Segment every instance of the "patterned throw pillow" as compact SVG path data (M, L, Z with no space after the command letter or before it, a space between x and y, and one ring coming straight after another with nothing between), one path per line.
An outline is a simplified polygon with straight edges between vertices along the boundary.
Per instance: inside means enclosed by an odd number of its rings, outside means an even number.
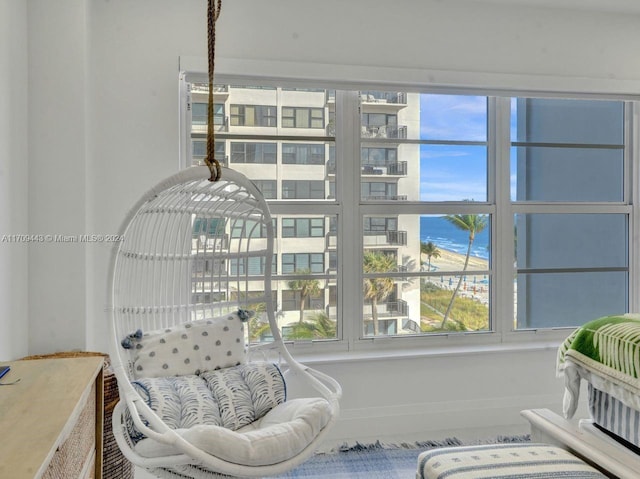
M132 334L123 341L123 346L130 349L135 378L177 376L199 374L204 371L214 370L237 365L244 363L246 350L244 336L244 328L245 314L241 311L215 318L184 323L162 330Z
M162 420L171 429L182 429L203 425L214 425L236 430L261 418L276 406L286 401L286 387L284 379L278 367L274 364L263 362L250 362L241 365L203 373L199 376L193 375L173 377L140 378L132 383L134 387L149 406ZM135 429L132 420L128 423L129 433L134 443L145 437Z

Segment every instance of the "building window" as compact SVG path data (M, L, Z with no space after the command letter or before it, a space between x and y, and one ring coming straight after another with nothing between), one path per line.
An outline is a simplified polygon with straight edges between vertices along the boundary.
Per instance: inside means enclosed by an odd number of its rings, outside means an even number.
M267 127L273 127L277 126L277 115L275 106L259 105L236 105L232 104L230 107L231 126L244 126Z
M364 232L377 232L396 231L397 229L398 219L394 217L364 217Z
M277 198L277 184L276 180L254 179L253 181L256 186L261 192L264 198L268 200Z
M309 271L312 273L320 273L324 272L324 253L286 253L282 255L282 274L293 273L301 271Z
M365 113L362 114L362 123L361 132L362 138L406 138L407 131L405 126L398 125L398 114L370 113Z
M314 165L324 165L325 161L325 149L323 144L303 144L285 143L282 147L282 164L289 164Z
M193 125L208 125L208 103L194 103L193 105L192 120ZM213 125L224 125L225 114L224 109L224 104L218 103L214 103L214 108Z
M324 181L316 180L283 180L282 185L282 199L324 199L324 190L325 186Z
M361 186L362 190L362 200L397 200L401 198L398 195L398 185L394 182L369 182L363 181ZM406 194L401 197L406 199Z
M434 92L420 85L405 91L381 91L373 85L319 91L316 85L297 84L286 88L228 88L230 127L215 138L223 144L236 168L251 178L267 199L280 233L276 247L279 270L273 279L283 313L278 322L290 339L297 339L298 310L303 302L305 322L311 320L310 310L326 315L339 328L327 338L338 340L346 348L375 348L374 336L409 336L411 341L397 344L442 344L453 336L459 344L473 345L479 341L501 343L535 337L563 339L568 329L600 316L640 308L640 292L632 285L635 275L630 259L638 256L637 244L640 228L632 219L640 214L632 199L639 196L636 176L640 163L631 144L637 143L636 102L552 95L546 99L478 91L463 95ZM202 133L195 128L187 135L193 143L181 151L202 157ZM319 286L314 305L297 289L289 286L298 280ZM271 105L258 115L259 107L245 104L253 101ZM278 109L282 115L280 127L267 130L256 127L275 126Z
M218 219L214 218L201 218L195 217L193 224L193 236L201 235L214 236L219 236L225 234L225 224Z
M274 143L259 143L237 142L231 142L231 163L251 163L274 164L276 163L276 153L277 145Z
M362 166L384 167L397 161L397 148L380 148L362 147L361 152Z
M283 311L299 311L301 307L302 295L301 290L284 290L282 293L282 307ZM305 296L303 305L302 306L303 310L311 311L316 310L322 310L324 307L324 291L318 289L314 294Z
M310 128L321 129L325 127L324 118L324 108L289 107L282 107L282 124L283 128Z
M231 238L266 238L267 232L265 227L260 223L253 221L241 221L239 220L232 223L231 230ZM276 227L276 219L272 219L274 235L277 230Z
M230 261L230 270L232 275L244 275L255 276L264 275L265 269L264 258L248 257L250 258L232 258ZM275 258L272 264L272 273L277 273Z
M192 165L205 165L204 160L206 156L206 140L194 139L192 142ZM226 156L226 145L224 141L214 141L214 156L221 164L226 165L227 161Z
M282 237L292 238L315 237L323 237L325 228L325 218L282 218Z

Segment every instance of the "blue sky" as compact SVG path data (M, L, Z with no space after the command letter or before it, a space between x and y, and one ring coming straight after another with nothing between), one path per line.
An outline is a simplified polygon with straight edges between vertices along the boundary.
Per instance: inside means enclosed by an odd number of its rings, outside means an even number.
M421 199L428 201L451 201L470 200L485 201L487 193L487 174L486 147L474 145L422 145L420 150L421 154ZM421 96L420 115L420 139L426 140L487 141L487 102L486 97L447 95L433 95L425 94ZM511 128L513 137L515 129L515 114L512 114ZM512 167L512 192L515 179ZM512 113L515 113L515 102L512 102Z

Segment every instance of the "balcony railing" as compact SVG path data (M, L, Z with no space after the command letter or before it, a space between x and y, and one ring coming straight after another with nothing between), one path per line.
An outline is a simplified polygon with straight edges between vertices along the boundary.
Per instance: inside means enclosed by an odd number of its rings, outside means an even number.
M401 125L400 126L390 125L373 126L369 125L362 125L361 130L361 138L377 138L400 139L407 139L407 126Z
M402 322L402 329L406 331L410 331L416 333L420 333L421 331L420 326L417 322L413 320L408 318L404 318Z
M383 303L379 303L377 307L377 313L379 318L386 318L393 317L408 316L409 310L409 304L405 301L400 299L395 301L391 301ZM371 302L366 300L363 309L363 320L369 320L372 318L371 309Z
M398 162L388 163L384 165L380 165L362 164L361 170L363 175L378 175L407 176L407 162L405 161Z
M327 249L336 249L337 247L337 233L335 232L330 232L325 235L325 245Z
M335 124L331 122L327 124L326 129L326 136L331 137L335 137L336 133L335 126Z
M192 158L192 162L194 166L203 166L206 164L204 160L205 156L195 155ZM229 158L228 155L223 156L222 158L218 156L215 157L219 162L222 166L228 166L229 162Z
M193 83L190 90L194 93L201 93L208 94L209 88L207 83ZM218 94L222 93L227 94L229 93L229 85L214 84L214 94Z
M406 92L373 91L363 91L359 93L361 101L367 103L376 103L378 104L382 103L402 105L407 105L407 96ZM335 103L335 90L326 90L326 103Z
M329 160L326 164L326 174L329 175L335 175L336 173L336 164L335 160Z
M205 234L194 234L192 238L192 251L201 253L202 254L206 251L217 250L215 251L226 250L229 248L230 240L228 234L225 234L216 236L212 236Z
M409 310L409 306L407 302L401 299L395 300L397 301L389 302L385 303L387 312L394 315L403 316L408 316Z
M363 175L380 175L384 174L384 170L381 168L370 165L364 165L361 167L361 171Z
M399 231L386 231L387 243L393 245L407 245L407 231Z
M225 116L224 118L217 117L216 119L214 116L214 131L229 131L229 117ZM192 129L192 133L207 133L208 126L206 122L192 124L191 131Z
M370 103L382 103L403 104L407 104L407 96L405 92L372 91L360 91L360 97L363 102Z
M401 273L406 273L410 270L409 269L407 266L403 265L398 265L397 267L397 271ZM407 282L409 280L408 276L403 276L399 278L397 278L401 281Z
M406 201L408 197L407 195L363 195L361 200L368 201L393 200L398 201Z
M400 245L403 246L407 244L407 231L364 231L364 246Z
M407 176L407 161L400 161L398 162L391 163L387 165L387 175L403 176Z

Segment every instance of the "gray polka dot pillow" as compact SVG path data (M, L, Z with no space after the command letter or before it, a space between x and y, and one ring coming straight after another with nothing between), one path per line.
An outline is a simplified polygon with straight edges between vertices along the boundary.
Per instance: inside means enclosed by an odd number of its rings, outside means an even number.
M137 336L130 336L133 340L130 345L135 378L147 377L182 376L239 365L245 362L244 321L236 312L221 317L184 323L167 329L142 333L138 331Z

